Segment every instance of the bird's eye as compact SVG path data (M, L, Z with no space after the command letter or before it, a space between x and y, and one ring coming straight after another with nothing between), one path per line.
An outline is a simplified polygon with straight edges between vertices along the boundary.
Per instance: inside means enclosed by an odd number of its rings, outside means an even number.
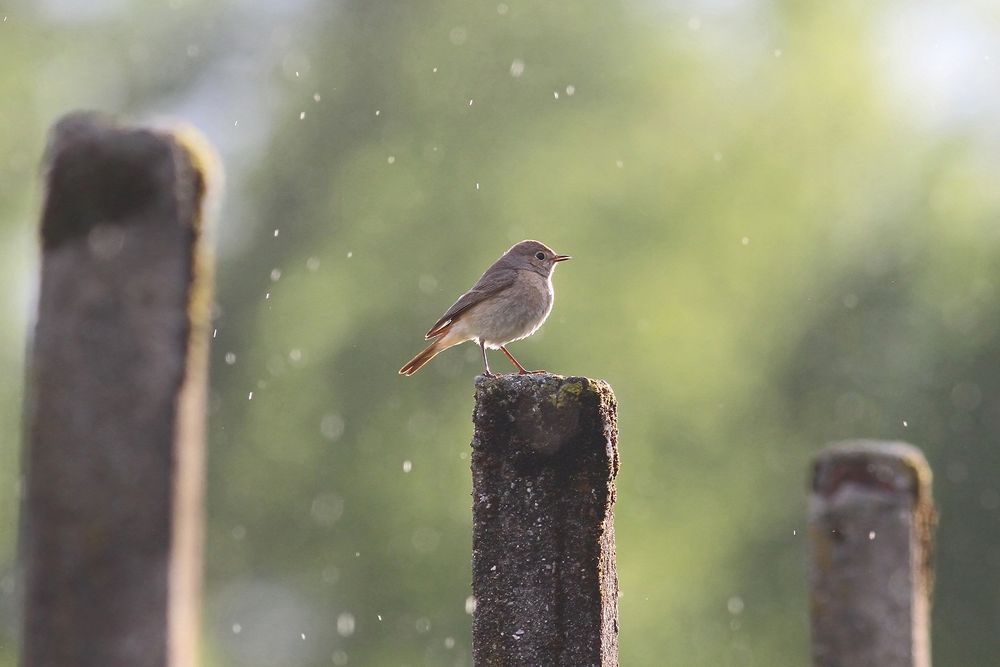
M545 259L545 255L543 252L539 251L540 252L535 253L535 257L539 260L543 260Z

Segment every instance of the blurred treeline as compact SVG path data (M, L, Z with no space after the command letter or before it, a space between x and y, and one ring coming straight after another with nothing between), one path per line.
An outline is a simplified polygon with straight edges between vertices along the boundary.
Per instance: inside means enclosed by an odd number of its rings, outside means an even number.
M468 466L473 380L481 365L473 345L447 352L410 380L395 372L420 346L427 326L512 242L535 237L576 258L556 273L556 310L542 332L512 349L527 366L609 379L620 400L622 460L617 517L623 665L800 666L809 662L804 523L808 460L822 443L847 437L903 438L924 448L934 467L941 514L933 643L938 665L988 665L1000 654L1000 165L996 131L1000 14L987 3L926 3L870 2L433 0L267 3L21 0L0 24L0 197L4 326L0 328L0 555L0 665L15 664L17 468L24 353L37 271L38 166L48 124L71 108L96 107L144 120L168 111L202 127L222 151L229 182L216 233L220 254L213 364L204 651L206 666L470 665L470 481Z

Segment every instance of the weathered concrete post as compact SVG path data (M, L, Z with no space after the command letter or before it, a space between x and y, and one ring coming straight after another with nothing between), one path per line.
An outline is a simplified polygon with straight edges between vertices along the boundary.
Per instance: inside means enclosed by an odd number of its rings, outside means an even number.
M813 664L818 667L930 667L929 616L933 575L931 557L936 516L931 493L931 471L921 451L907 443L858 441L832 444L815 459L809 515Z
M618 664L618 589L613 518L615 491L614 480L619 468L616 401L608 383L584 378L547 375L514 375L477 379L472 462L473 486L473 590L476 603L473 624L474 666L612 667Z
M21 556L25 578L22 663L23 667L191 667L196 661L202 531L203 445L211 274L202 240L201 218L206 186L205 155L190 134L125 128L95 114L75 114L62 119L53 130L48 153L47 194L41 224L43 253L39 306L29 380Z

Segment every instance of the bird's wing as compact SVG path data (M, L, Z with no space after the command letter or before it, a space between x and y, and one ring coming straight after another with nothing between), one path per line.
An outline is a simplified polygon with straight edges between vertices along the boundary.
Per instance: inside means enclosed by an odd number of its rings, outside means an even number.
M517 271L513 269L498 269L491 267L470 290L461 296L429 330L425 335L427 339L437 336L444 332L459 315L475 305L495 295L513 284L517 275Z

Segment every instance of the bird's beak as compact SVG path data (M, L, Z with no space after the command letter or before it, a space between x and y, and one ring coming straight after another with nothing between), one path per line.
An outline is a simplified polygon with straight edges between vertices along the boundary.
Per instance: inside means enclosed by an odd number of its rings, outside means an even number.
M555 262L560 262L572 259L572 257L567 255L557 255L553 257L552 261Z

